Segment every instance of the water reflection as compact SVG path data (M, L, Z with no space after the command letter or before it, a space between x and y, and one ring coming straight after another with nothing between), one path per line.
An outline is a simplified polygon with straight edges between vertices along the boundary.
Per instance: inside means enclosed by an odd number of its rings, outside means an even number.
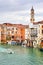
M0 64L2 65L43 65L43 52L40 51L36 48L26 48L19 46L13 46L12 48L12 46L8 48L12 49L15 53L10 55L11 54L6 54L0 53L0 56L1 60L0 58ZM0 51L7 49L5 48L7 47L3 48L0 47ZM5 64L3 64L3 63L4 63Z

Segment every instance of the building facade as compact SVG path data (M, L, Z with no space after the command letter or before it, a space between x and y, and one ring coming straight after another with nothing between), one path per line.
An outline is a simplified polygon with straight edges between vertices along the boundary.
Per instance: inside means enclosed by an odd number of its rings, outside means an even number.
M32 6L31 13L30 23L33 24L29 26L29 25L15 24L8 23L0 24L0 43L7 43L13 41L20 42L21 44L24 40L25 41L27 42L27 46L33 47L34 46L40 45L40 43L43 47L43 21L35 22L34 14L34 10ZM30 26L31 26L31 27L30 28Z
M37 39L37 44L40 44L38 45L43 44L43 21L38 21L40 22L34 22L33 24L35 28L36 26L37 30L37 36L36 41Z
M28 36L25 30L27 29L28 31L28 25L16 24L5 23L1 25L0 28L1 32L0 30L0 41L3 43L8 43L9 41L12 42L10 41L22 42L25 40L26 40L26 34Z
M29 16L31 16L30 23L32 24L30 28L30 35L31 39L30 37L31 43L32 45L38 47L36 46L42 44L43 47L43 21L35 22L35 20L34 15L35 15L33 7L32 7L31 11L31 15Z
M0 44L1 42L1 24L0 26Z

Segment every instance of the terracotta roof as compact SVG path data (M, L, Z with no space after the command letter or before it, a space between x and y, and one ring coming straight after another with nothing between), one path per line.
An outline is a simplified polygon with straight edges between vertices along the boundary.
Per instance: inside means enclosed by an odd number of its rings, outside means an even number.
M11 23L3 23L3 25L9 26L13 26L12 25Z
M22 24L13 24L13 26L22 26Z
M42 21L35 22L32 24L43 24L43 19Z
M12 26L20 28L28 28L29 26L29 25L17 24L5 23L1 24L7 26Z
M29 25L24 25L25 28L29 28Z

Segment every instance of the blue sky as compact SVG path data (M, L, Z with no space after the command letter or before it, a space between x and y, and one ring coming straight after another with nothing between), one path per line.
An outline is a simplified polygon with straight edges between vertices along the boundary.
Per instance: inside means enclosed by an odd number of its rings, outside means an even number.
M36 22L39 21L43 20L43 0L0 0L0 23L8 23L21 24L29 24L30 22L30 12L32 5L34 7L35 13L35 20Z

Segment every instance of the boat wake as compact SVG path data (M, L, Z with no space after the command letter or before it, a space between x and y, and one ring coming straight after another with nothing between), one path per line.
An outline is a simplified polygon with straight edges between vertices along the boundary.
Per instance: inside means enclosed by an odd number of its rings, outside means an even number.
M11 49L7 49L0 47L0 52L4 52L9 54L13 54L15 52Z

